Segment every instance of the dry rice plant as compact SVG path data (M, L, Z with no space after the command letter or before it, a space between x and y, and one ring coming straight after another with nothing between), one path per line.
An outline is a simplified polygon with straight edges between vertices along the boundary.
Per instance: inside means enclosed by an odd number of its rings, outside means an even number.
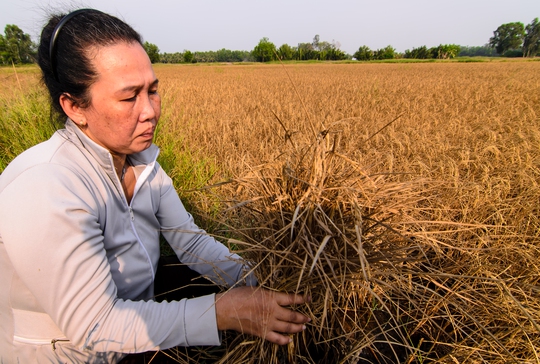
M270 86L271 78L265 72L264 83L271 91L233 92L231 87L217 97L209 82L201 87L221 102L199 118L204 147L222 148L220 163L234 163L234 183L222 195L229 201L221 223L229 223L229 243L251 261L262 288L310 294L313 302L303 310L314 320L288 347L277 347L255 338L228 334L224 354L201 350L196 361L208 360L223 363L476 363L540 363L540 302L539 225L538 220L540 147L534 94L521 93L526 86L514 80L499 90L487 83L464 86L448 76L447 71L461 81L475 73L449 65L434 65L424 83L434 89L430 95L413 89L425 81L400 68L392 78L379 77L376 82L395 86L369 90L361 95L359 115L327 115L312 122L314 113L291 109L291 91L282 96ZM343 102L334 94L311 90L308 110L343 108ZM273 123L263 117L261 100L271 105ZM243 130L221 120L236 117L248 126ZM410 78L409 82L395 88L397 75ZM373 120L385 114L393 116L374 125ZM366 127L357 131L359 121ZM212 120L214 109L220 115ZM196 94L205 99L204 92Z
M252 261L261 286L276 290L310 294L313 300L306 312L314 321L288 348L280 348L251 338L231 351L223 362L322 363L399 363L438 360L442 362L510 362L533 357L540 343L538 287L538 247L527 246L525 241L516 241L511 245L482 246L479 241L472 241L471 236L488 236L502 226L475 225L433 220L426 216L426 206L431 204L430 198L441 185L422 179L405 182L396 182L384 175L370 173L335 149L341 135L325 129L312 144L303 146L294 145L275 162L253 168L247 176L237 180L236 200L230 210L229 221L243 221L244 227L233 230L241 239L232 240L248 259ZM529 266L533 270L517 277L509 273L508 260Z

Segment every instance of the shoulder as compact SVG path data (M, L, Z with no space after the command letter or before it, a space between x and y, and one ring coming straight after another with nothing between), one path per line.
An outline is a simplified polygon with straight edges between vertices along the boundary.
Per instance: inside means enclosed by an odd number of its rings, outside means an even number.
M15 158L5 169L0 175L0 194L6 188L14 183L21 184L23 188L36 188L44 192L44 187L49 184L61 184L61 180L68 181L73 181L75 176L80 175L77 171L77 166L81 164L83 158L77 147L67 139L57 132L48 140L35 146L30 148Z

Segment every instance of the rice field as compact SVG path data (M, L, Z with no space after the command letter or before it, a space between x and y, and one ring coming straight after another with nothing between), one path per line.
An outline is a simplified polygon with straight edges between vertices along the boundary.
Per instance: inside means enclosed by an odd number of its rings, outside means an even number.
M287 347L277 347L249 336L226 333L223 347L168 352L177 362L266 363L540 363L540 61L466 63L206 65L155 65L164 107L156 142L162 149L160 161L173 177L179 192L203 227L249 259L262 287L311 294L312 303L299 309L313 317L309 327ZM42 105L46 99L38 90L36 72L13 73L12 69L0 69L0 77L6 86L0 93L2 134L16 125L6 123L15 113L12 106L30 98L26 103ZM39 115L27 129L47 123L47 106L38 113L23 113L19 121ZM0 137L3 158L18 151L6 137ZM48 135L33 132L31 142Z

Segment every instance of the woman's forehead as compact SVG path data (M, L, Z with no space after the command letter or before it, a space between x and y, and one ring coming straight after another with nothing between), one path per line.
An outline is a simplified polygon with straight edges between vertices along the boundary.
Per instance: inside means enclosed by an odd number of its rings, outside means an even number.
M126 85L125 82L130 83L134 82L138 83L142 82L153 82L155 77L151 63L143 47L138 43L120 43L112 45L99 47L91 51L94 55L90 59L98 75L98 80L109 80L116 83L121 82L120 88L128 87L133 85Z

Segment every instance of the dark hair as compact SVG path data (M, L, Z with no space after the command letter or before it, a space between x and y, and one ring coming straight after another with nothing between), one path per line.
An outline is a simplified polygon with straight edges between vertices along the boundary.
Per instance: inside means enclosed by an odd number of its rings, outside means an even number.
M69 14L53 15L42 31L38 52L38 63L42 71L42 79L49 92L53 108L62 116L64 122L66 116L59 102L59 98L63 93L67 93L82 107L88 107L91 102L88 90L98 76L92 65L91 57L96 48L116 44L121 42L142 44L141 36L130 26L118 18L94 9L83 9ZM55 42L51 44L53 33Z

